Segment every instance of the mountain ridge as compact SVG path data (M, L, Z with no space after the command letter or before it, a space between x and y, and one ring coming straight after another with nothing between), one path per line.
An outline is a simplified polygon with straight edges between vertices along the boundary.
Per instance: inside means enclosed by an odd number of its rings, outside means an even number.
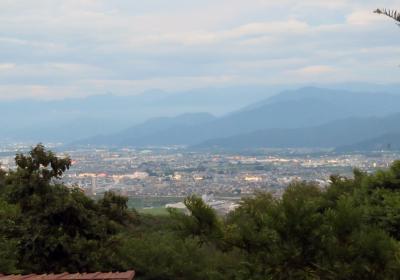
M392 114L397 113L400 106L400 95L390 94L364 93L316 88L303 88L296 91L287 91L278 95L262 101L260 105L248 110L239 110L204 123L165 127L146 135L135 135L135 130L130 130L129 133L115 135L115 142L110 135L108 144L132 146L161 145L182 145L193 146L214 139L226 138L248 133L271 129L275 129L275 133L280 130L297 129L314 127L343 119L354 118L366 118L381 117ZM282 139L282 144L287 140ZM377 135L365 135L373 137ZM128 141L120 141L121 138ZM363 94L367 97L362 99ZM352 128L346 125L347 129ZM309 90L310 95L306 94Z
M251 133L238 135L230 137L210 140L192 147L197 149L212 148L239 149L262 148L332 148L350 145L354 143L361 142L367 139L372 139L388 133L400 132L398 125L400 121L400 113L386 117L351 118L335 121L318 126L304 128L290 129L273 129L257 131Z

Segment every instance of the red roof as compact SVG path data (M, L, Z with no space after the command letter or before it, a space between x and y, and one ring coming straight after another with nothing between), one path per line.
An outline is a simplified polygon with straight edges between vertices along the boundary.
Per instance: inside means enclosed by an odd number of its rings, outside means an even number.
M80 273L71 274L67 273L57 274L43 274L39 275L35 274L23 275L2 275L0 272L0 280L133 280L135 273L134 271L127 271L125 272L111 272L105 273L101 272L91 273L84 273L80 274Z

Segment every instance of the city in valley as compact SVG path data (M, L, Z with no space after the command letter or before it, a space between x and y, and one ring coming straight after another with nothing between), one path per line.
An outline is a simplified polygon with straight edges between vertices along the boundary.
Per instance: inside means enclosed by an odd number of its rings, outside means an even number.
M178 148L134 149L105 149L92 148L58 152L59 156L66 155L71 156L72 164L70 170L66 172L62 180L67 186L81 188L88 196L98 197L108 190L129 197L129 205L141 210L171 207L184 208L183 201L185 197L194 194L202 197L208 204L221 213L226 213L235 208L240 198L252 195L258 191L268 191L279 197L286 186L295 181L305 181L314 182L323 188L328 184L331 175L351 176L354 167L366 172L387 168L394 160L400 158L400 154L395 152L377 152L365 154L337 154L330 151L316 150L262 150L250 152L208 152L190 151ZM0 150L0 156L1 168L6 170L15 168L14 161L15 153L29 151L30 146L23 144L3 145ZM57 152L57 146L53 147Z

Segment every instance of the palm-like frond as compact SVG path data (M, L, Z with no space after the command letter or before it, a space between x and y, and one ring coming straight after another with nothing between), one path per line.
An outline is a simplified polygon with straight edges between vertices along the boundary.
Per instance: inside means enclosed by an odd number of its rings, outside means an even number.
M380 10L382 9L378 9L374 11L374 13L381 14L385 15L393 19L398 22L399 26L400 24L400 12L399 12L395 10L390 10L386 9Z

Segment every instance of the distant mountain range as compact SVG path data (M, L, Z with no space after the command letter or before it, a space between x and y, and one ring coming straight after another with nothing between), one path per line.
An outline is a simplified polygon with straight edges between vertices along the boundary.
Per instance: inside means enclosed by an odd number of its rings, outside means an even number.
M118 133L107 135L99 135L86 139L72 143L71 145L90 145L113 146L129 146L136 145L134 146L169 145L179 144L182 138L181 133L175 133L192 127L211 122L217 118L212 115L207 113L188 113L173 117L155 118L138 125L133 126L123 130ZM163 134L168 134L168 136L163 136Z
M108 94L90 97L48 101L28 100L0 101L0 140L9 141L71 142L100 134L109 134L116 133L133 125L142 123L151 118L164 117L171 117L190 112L204 112L220 116L277 93L279 89L278 87L257 86L240 86L236 87L204 88L174 93L157 90L149 91L142 94L130 96L119 96Z
M380 136L358 142L348 145L342 146L337 148L336 151L340 152L373 151L400 151L400 132L392 132L390 133L384 134ZM398 131L400 130L395 130Z
M270 148L296 148L304 147L311 148L315 147L322 148L331 148L338 147L337 151L367 150L371 148L386 148L389 143L395 144L395 138L383 137L377 137L380 135L391 135L397 132L397 143L400 143L400 125L400 114L384 117L350 118L331 122L321 125L312 127L289 129L271 129L252 132L250 133L237 135L230 137L209 140L195 146L194 148L213 148L233 150L249 149L269 147ZM371 138L372 140L364 141Z
M384 134L396 133L400 117L396 113L400 112L400 95L387 93L359 92L308 87L297 90L287 91L252 104L220 117L213 117L206 113L180 115L173 118L157 118L115 133L90 137L75 143L81 145L136 146L134 147L173 145L186 145L198 148L217 148L242 149L268 147L341 147L379 137Z

